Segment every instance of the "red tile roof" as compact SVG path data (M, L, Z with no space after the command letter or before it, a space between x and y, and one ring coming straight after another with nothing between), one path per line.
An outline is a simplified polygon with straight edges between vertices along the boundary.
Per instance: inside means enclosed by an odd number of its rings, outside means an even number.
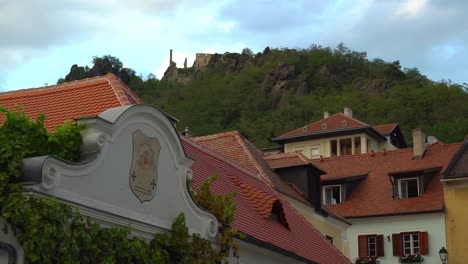
M385 124L372 126L372 128L378 132L383 135L389 135L398 125L398 123L391 123L389 124Z
M341 113L338 113L317 121L302 127L285 133L279 136L277 139L297 136L308 135L318 133L330 132L339 130L356 128L361 127L371 127L365 123Z
M289 153L266 155L243 137L242 137L238 131L231 131L202 137L190 138L192 140L242 167L260 178L264 180L278 191L305 204L310 205L306 195L300 191L298 187L283 180L276 173L271 170L275 168L270 167L270 162L274 163L278 166L303 165L310 165L314 166L319 170L323 172L321 168L314 164L306 157L299 153ZM332 213L331 216L343 222L350 223L344 219ZM271 161L276 159L279 161ZM283 157L286 160L282 161Z
M65 120L83 117L96 116L103 111L113 107L124 106L134 104L141 104L142 102L122 81L113 74L109 73L107 75L70 82L56 85L12 91L0 93L0 106L13 110L17 107L20 106L24 112L34 119L42 112L45 116L45 125L47 129L52 130L57 126L61 125ZM0 123L3 122L4 117L0 115Z
M208 149L182 137L182 141L187 154L196 161L192 166L195 190L208 177L217 173L222 176L211 187L211 192L218 194L238 193L234 198L236 206L234 226L249 237L276 249L283 254L289 254L303 260L324 264L350 263L350 261L331 244L286 201L258 176ZM271 211L271 206L274 201L280 201L288 228L272 220L267 217Z
M270 168L275 169L293 167L300 166L311 165L315 167L324 173L320 168L315 164L311 163L311 160L309 159L301 153L299 152L290 152L288 153L270 154L264 156L264 159L268 164Z
M291 152L289 153L285 153L273 154L264 156L265 161L267 162L270 168L274 169L291 167L300 166L311 164L309 159L303 155L299 153L295 152Z
M321 160L311 160L325 170L328 174L320 176L322 180L330 180L368 174L359 183L344 203L329 206L329 208L339 215L348 218L390 215L419 213L441 211L444 207L444 197L443 190L440 180L440 173L444 171L451 158L459 147L461 143L453 144L445 144L438 142L428 146L423 159L413 160L413 152L411 148L368 154L325 158ZM393 193L392 184L389 177L389 173L401 173L435 168L441 167L440 172L436 172L425 187L425 192L418 197L403 199L393 199Z

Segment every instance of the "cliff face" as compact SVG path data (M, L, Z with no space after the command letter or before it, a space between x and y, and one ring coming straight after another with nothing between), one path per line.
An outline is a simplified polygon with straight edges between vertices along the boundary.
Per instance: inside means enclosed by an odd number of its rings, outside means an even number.
M270 56L270 50L267 46L263 53L259 53L255 55L251 55L235 53L216 54L208 54L198 53L192 67L188 68L178 68L174 62L166 70L161 80L164 81L173 81L184 84L188 84L192 81L197 79L200 73L221 72L227 74L242 74L244 70L251 66L262 67L262 61L266 59ZM281 62L268 73L263 75L259 87L262 92L268 99L273 107L284 101L288 94L300 95L307 95L310 91L310 79L308 74L304 72L299 72L296 68L294 64L289 64Z

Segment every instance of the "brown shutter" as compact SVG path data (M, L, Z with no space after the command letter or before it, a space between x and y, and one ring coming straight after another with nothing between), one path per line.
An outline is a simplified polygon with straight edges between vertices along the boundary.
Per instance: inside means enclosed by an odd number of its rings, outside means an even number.
M420 254L425 255L429 254L428 247L429 249L428 242L428 233L426 232L420 232L419 235L420 250Z
M382 235L377 235L376 238L376 245L377 253L377 257L383 257L384 255L384 236Z
M368 242L367 235L359 235L358 238L358 254L359 258L364 258L368 256Z
M392 234L392 240L393 252L393 256L402 256L402 247L401 234Z

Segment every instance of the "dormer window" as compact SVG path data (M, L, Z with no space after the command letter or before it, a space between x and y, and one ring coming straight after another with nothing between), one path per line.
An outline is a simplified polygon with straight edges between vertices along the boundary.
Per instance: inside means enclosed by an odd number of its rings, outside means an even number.
M322 193L323 196L322 199L323 204L338 204L342 202L342 190L341 185L330 185L326 186L323 186Z
M347 125L347 121L345 120L344 119L341 123L343 127L346 127Z
M303 127L303 132L307 132L308 130L307 126Z
M419 186L419 178L415 177L414 178L410 178L398 179L398 193L400 198L406 198L419 197L420 193Z
M270 220L277 222L284 226L284 227L289 228L289 226L286 220L282 205L280 201L278 200L277 200L273 203L271 213L269 217Z
M327 124L325 123L322 124L322 129L327 129Z

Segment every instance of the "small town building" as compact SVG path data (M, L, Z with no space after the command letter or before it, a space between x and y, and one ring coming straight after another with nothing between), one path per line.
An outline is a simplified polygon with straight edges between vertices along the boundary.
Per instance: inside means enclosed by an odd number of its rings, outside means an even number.
M468 242L468 226L466 222L468 218L468 209L467 205L468 197L468 138L466 138L450 162L445 172L441 174L441 182L443 183L445 196L446 226L446 230L448 257L448 263L462 263L466 262L466 256L464 256Z
M316 159L322 157L329 157L362 154L373 152L379 152L385 150L391 150L406 147L406 142L397 123L387 124L372 126L354 118L352 110L346 106L343 113L338 113L331 115L327 112L324 113L324 118L315 122L285 133L271 140L281 145L281 152L287 153L294 152L300 152L309 158Z

